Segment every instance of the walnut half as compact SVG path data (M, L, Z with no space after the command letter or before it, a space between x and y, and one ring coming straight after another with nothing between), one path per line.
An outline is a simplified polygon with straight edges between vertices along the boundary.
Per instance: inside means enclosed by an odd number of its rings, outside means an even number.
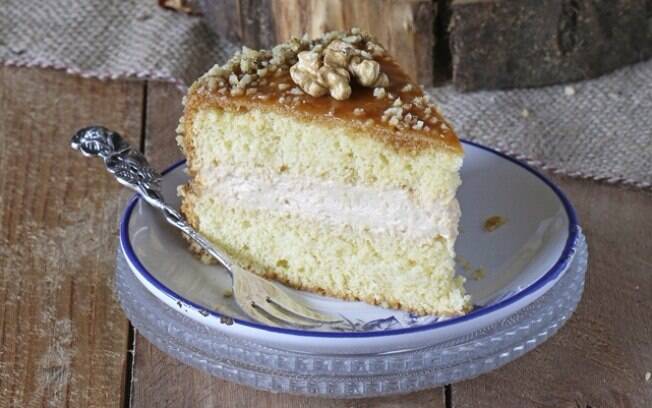
M360 35L348 35L342 32L338 37L332 39L324 48L323 44L315 44L311 50L303 51L298 54L298 61L290 69L291 78L303 91L312 96L318 97L329 93L332 98L339 100L349 99L351 93L351 78L355 78L360 85L367 87L385 87L389 85L389 80L386 74L381 72L380 65L368 51L363 49L363 45L377 55L380 46Z

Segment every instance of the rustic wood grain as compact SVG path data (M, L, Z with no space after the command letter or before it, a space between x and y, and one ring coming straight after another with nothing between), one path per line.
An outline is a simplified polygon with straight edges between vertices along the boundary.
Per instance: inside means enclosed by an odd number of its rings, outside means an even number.
M232 41L244 44L252 48L269 48L275 44L273 25L273 18L269 5L271 0L213 0L201 2L200 7L205 21L220 35Z
M137 334L133 370L133 397L132 404L133 408L166 407L225 407L285 407L289 408L310 407L330 408L341 407L379 408L402 407L426 407L430 408L445 407L443 389L437 389L420 392L405 396L355 401L331 400L282 395L259 391L217 379L203 372L180 363L155 348L143 337ZM148 87L146 133L146 150L148 158L155 165L161 167L170 163L181 156L174 139L178 118L181 113L180 99L181 95L176 88L168 84L150 83Z
M652 372L652 240L652 194L618 187L559 177L554 177L576 207L589 247L589 268L584 296L574 316L557 335L527 355L494 372L473 380L453 385L452 392L453 407L570 407L574 408L605 407L652 407L652 381L646 381L645 372Z
M147 87L147 103L145 109L146 114L145 125L145 152L151 164L158 169L163 169L183 158L176 142L176 131L183 109L181 102L183 95L177 87L170 84L159 82L148 82Z
M595 77L620 67L652 57L652 31L650 24L652 16L652 0L616 0L606 1L584 0L453 0L450 39L453 64L453 81L457 88L468 90L536 86Z
M123 398L128 325L113 297L112 288L119 208L125 196L118 184L105 174L100 162L84 158L69 148L69 140L75 130L93 123L102 123L130 135L130 141L139 143L143 84L85 80L49 70L5 68L0 68L0 407L121 407Z
M206 408L251 408L255 407L284 408L445 408L443 392L439 389L423 391L403 396L357 400L333 400L317 398L310 398L260 391L214 378L207 374L177 361L163 353L142 337L139 337L136 344L135 384L135 393L132 407L137 408L145 407Z

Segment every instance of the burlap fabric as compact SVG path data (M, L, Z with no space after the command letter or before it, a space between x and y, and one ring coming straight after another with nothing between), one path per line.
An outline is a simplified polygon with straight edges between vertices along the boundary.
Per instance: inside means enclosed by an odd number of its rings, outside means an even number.
M567 175L624 184L648 189L652 188L652 61L647 61L600 78L573 84L535 89L460 94L450 87L435 88L428 90L454 124L461 137L478 141L528 161L536 166ZM7 65L61 68L70 73L99 78L146 78L173 82L184 88L214 63L223 61L235 50L235 45L211 33L198 18L160 9L153 0L72 0L44 1L3 0L0 4L0 61Z

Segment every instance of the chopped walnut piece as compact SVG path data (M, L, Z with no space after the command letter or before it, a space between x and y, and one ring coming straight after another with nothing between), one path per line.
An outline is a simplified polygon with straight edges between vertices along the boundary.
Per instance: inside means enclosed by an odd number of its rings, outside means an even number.
M235 73L231 73L229 76L229 84L232 86L237 86L237 85L239 81L238 77Z
M378 99L382 99L386 97L387 95L385 88L379 87L375 88L374 87L373 96Z
M349 65L349 70L353 73L360 83L362 85L366 87L385 87L389 85L389 80L386 74L380 72L380 65L377 61L369 60L363 60L358 62L355 58Z
M354 54L356 49L352 45L342 41L336 40L328 45L323 51L323 64L335 67L346 68L351 58Z
M373 41L366 35L359 33L353 35L352 31L348 33L328 33L308 50L300 52L297 56L299 60L289 69L292 80L305 92L312 96L318 97L328 93L335 99L340 100L348 99L351 94L351 77L363 86L368 87L385 87L389 85L389 77L380 70L380 65L367 50L374 48Z
M492 232L494 231L503 225L507 222L506 219L500 216L495 215L490 217L486 219L483 225L483 229L488 232Z
M209 77L207 83L207 87L210 92L215 91L218 87L219 86L216 78L212 77Z
M289 90L289 92L290 94L295 95L302 95L305 93L298 87L294 87Z
M250 74L246 74L238 81L237 86L239 88L245 88L254 81L254 76Z
M402 116L403 112L403 109L399 106L391 106L393 107L387 108L384 112L384 114L390 116Z
M414 88L412 84L408 83L401 89L401 92L408 93L406 92L411 92Z
M189 14L193 13L193 10L191 6L191 2L187 0L159 0L158 3L161 7Z
M324 95L329 91L325 83L320 83L320 79L319 69L321 64L319 60L321 56L317 53L308 51L304 51L298 54L298 62L290 68L290 73L292 80L304 90L308 94L314 97L318 97Z

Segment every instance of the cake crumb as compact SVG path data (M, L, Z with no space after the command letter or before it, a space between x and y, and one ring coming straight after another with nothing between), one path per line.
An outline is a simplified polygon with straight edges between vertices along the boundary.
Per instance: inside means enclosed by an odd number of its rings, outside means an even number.
M524 108L521 113L521 115L524 119L525 118L529 117L530 112L529 114L529 110Z
M484 278L485 276L485 272L483 268L476 268L471 275L473 280L478 281Z
M565 86L564 90L564 94L567 96L572 96L575 94L575 90L574 87L570 86Z
M223 292L223 297L225 298L229 298L233 296L233 292L232 289L228 289Z
M460 255L458 255L455 260L462 268L465 272L469 272L473 268L470 262L465 258Z
M648 382L649 382L652 377L652 373L648 371L648 372L645 373L645 381Z
M220 316L220 323L224 324L228 326L233 325L234 321L231 317L225 316Z
M232 96L241 96L245 93L244 89L240 88L234 88L230 90L231 97Z
M483 229L488 232L492 232L499 228L505 224L507 220L504 218L500 216L495 215L486 219L483 226Z

